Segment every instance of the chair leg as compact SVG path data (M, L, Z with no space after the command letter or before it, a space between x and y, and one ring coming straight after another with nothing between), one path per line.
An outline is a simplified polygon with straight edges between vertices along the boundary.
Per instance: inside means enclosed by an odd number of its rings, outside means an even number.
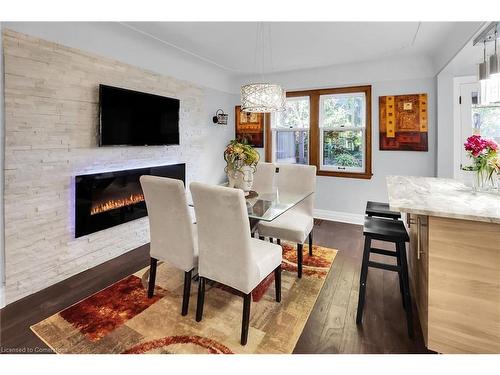
M298 274L298 278L301 278L302 276L302 270L303 252L303 244L299 243L297 245L297 262Z
M281 265L280 265L274 270L275 282L275 292L276 302L281 302Z
M278 243L276 244L281 245L281 241L278 237L277 242Z
M242 326L241 333L241 345L246 345L248 336L249 324L250 311L251 299L251 293L248 293L243 296L244 300L243 307Z
M366 288L366 283L368 271L368 265L370 254L371 243L371 239L365 236L365 240L361 270L360 277L360 287L358 301L357 313L356 320L356 324L360 324L362 320L363 311L365 298Z
M395 244L398 247L401 258L402 268L401 266L402 274L404 292L405 308L407 319L407 324L408 334L410 338L413 338L413 323L412 310L410 289L408 272L406 254L406 247L404 242Z
M272 243L274 243L274 239L271 237L269 237L269 241Z
M199 322L202 320L203 310L204 301L205 287L205 278L200 276L199 278L198 293L197 305L196 314L196 321Z
M154 294L155 283L156 275L157 263L157 259L151 257L150 262L149 284L148 287L148 298L152 298Z
M308 237L309 243L309 256L313 256L313 231L311 228L311 232L310 232Z
M190 295L191 286L192 274L192 270L185 272L184 277L184 286L183 295L182 310L181 312L182 316L186 316L188 312Z
M398 246L396 244L396 255L397 265L400 269L399 273L398 271L399 285L402 303L404 309L406 308L405 303L404 291L403 276L401 262L401 256L400 251Z

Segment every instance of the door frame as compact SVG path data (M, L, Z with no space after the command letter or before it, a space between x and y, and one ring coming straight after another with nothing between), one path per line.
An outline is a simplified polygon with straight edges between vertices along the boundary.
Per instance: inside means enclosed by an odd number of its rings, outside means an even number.
M464 76L454 77L453 82L453 143L453 178L458 179L463 179L461 168L460 170L461 158L461 147L462 143L460 138L462 131L461 117L460 96L460 85L468 83L477 83L477 77L472 75Z

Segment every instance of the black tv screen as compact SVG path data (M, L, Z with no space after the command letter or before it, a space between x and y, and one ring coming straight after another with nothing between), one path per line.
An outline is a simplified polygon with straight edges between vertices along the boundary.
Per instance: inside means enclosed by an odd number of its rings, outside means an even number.
M100 135L99 140L100 146L123 145L139 146L150 145L179 145L179 113L180 101L176 99L104 85L100 85L99 89L100 111Z

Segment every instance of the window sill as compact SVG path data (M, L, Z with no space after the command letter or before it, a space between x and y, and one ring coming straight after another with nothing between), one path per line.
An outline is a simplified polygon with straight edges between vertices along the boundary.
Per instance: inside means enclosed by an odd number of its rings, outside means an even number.
M361 173L345 172L330 171L322 170L318 170L317 173L318 176L342 177L344 178L365 179L370 179L374 175L370 172Z

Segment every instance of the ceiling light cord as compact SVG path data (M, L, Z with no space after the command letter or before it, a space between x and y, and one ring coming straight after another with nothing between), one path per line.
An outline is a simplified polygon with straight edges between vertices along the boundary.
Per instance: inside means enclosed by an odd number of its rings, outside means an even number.
M270 25L266 25L261 21L258 26L256 40L260 41L260 45L262 54L260 57L260 68L261 83L255 83L245 84L241 86L241 110L246 112L261 113L271 113L285 110L286 96L286 92L280 85L269 83L264 80L265 67L266 63L266 43L265 37L270 38L267 42L269 46L271 68L272 70L272 49ZM258 76L258 67L256 66L255 76ZM257 54L257 46L256 48L256 56Z
M264 82L264 76L265 54L265 42L264 23L260 21L257 25L256 38L255 50L254 63L255 72L256 76L260 76L261 82Z
M260 78L263 83L265 79L266 69L266 57L269 61L269 72L272 72L274 67L273 58L272 44L271 33L271 24L267 25L263 22L259 22L257 26L256 39L254 62L255 74L260 77ZM269 56L265 55L267 50L269 50ZM266 45L266 35L268 40Z
M259 37L259 25L258 23L257 28L255 41L255 45L254 62L254 68L257 72L258 68L258 60L259 42L260 42Z
M268 31L269 49L269 58L270 62L269 73L272 73L273 71L273 52L272 48L271 29L271 24L269 24L268 27Z
M261 40L262 54L261 58L262 58L261 64L261 68L260 72L261 74L261 78L262 82L264 82L264 78L265 58L265 35L264 30L265 26L263 22L261 24Z

